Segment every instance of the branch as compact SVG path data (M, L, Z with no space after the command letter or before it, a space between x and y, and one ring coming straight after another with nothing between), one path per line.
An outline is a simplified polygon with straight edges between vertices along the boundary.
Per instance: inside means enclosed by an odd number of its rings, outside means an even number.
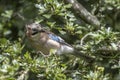
M106 47L108 46L104 46L100 48L97 50L95 51L100 52L108 52L106 53L114 52L120 52L120 45L119 44L115 44L117 45L116 48L117 49L111 48Z
M98 19L84 8L77 0L66 0L64 1L68 1L66 2L72 4L72 8L76 11L76 14L77 12L79 16L84 20L90 24L94 26L99 27L100 25L100 23Z

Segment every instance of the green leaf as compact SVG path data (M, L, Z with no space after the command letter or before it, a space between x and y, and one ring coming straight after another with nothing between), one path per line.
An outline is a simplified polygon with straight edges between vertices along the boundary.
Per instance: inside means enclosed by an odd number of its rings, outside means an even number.
M43 16L48 19L51 18L52 15L50 14L44 14Z

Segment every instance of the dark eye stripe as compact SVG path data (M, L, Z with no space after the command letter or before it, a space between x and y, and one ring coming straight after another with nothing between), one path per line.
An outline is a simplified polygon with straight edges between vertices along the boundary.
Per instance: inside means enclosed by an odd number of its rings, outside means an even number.
M31 34L34 35L38 33L38 31L35 31Z
M34 28L31 30L36 31L38 32L38 29L34 29Z
M32 30L32 35L34 35L40 32L46 32L42 29L40 30L36 29L32 29L33 31Z

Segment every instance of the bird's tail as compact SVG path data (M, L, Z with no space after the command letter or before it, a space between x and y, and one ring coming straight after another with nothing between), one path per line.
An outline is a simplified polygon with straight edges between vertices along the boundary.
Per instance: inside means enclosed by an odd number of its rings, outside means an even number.
M74 54L77 58L78 57L82 58L88 62L91 62L95 61L95 58L92 57L84 54L79 51L75 50L74 51L73 56Z

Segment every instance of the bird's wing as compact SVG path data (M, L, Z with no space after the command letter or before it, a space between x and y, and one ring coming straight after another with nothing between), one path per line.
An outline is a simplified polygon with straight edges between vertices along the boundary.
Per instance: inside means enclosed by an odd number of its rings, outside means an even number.
M53 40L62 44L64 44L70 46L72 46L67 43L60 37L52 33L47 35L49 36L49 38Z

